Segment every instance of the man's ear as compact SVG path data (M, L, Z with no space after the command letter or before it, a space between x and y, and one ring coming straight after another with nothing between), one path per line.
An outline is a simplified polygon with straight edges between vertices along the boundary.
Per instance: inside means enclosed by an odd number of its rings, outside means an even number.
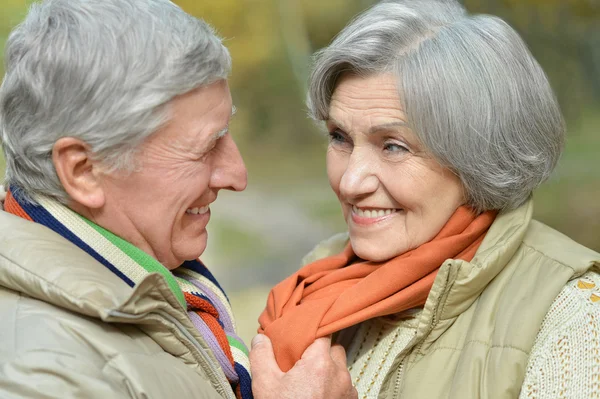
M90 209L96 209L100 208L104 205L105 201L104 191L101 184L101 171L98 162L92 159L89 146L84 142L78 139L71 137L62 137L54 144L52 152L52 158L55 169L62 186L71 198L75 202Z

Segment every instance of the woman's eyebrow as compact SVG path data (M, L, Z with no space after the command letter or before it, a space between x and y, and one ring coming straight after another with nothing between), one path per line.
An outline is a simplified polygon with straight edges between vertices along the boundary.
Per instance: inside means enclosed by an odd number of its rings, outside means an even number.
M403 121L396 121L392 122L373 126L369 129L368 133L371 134L382 131L388 130L392 128L399 127L406 127L409 125ZM335 125L342 129L342 130L347 131L343 124L331 117L326 120L326 123Z
M390 128L399 127L404 127L408 126L406 122L402 121L398 121L396 122L392 122L374 126L369 129L369 134L371 134L384 130L389 130Z

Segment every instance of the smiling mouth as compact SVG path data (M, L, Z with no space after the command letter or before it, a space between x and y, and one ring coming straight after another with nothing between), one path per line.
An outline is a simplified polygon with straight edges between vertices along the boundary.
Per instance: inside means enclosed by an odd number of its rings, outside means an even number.
M200 215L205 214L210 210L210 207L208 205L203 207L197 208L199 207L193 208L191 208L186 210L186 214Z
M378 208L380 209L374 208L360 208L354 205L352 207L352 212L359 217L377 219L375 218L380 218L386 216L399 212L402 209L392 208Z

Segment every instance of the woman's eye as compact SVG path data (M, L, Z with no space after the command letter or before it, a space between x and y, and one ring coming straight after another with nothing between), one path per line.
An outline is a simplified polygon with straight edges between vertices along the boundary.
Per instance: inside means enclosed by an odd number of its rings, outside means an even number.
M404 152L408 152L408 148L403 145L396 143L387 143L383 146L384 151L393 153Z

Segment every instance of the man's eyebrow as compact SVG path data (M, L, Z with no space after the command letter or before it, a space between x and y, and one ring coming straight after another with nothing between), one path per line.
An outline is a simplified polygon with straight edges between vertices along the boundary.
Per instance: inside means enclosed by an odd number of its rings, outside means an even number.
M221 138L228 133L229 129L229 123L227 126L213 134L211 138L210 139L211 144L213 143L212 142L216 141ZM232 106L231 115L232 117L237 112L237 108L234 106Z
M229 129L229 128L228 124L226 127L217 132L213 135L212 140L215 141L221 138L228 133Z
M326 121L327 124L331 123L337 126L343 130L345 131L347 130L342 123L333 118L329 117Z

